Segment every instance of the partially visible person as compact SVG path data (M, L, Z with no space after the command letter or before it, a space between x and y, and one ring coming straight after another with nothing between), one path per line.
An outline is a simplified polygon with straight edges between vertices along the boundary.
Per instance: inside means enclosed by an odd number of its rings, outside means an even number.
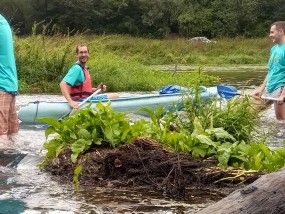
M263 82L263 83L254 94L259 97L263 96L271 98L277 98L277 101L267 100L266 103L268 105L274 103L275 115L277 120L285 120L285 105L284 101L285 95L285 40L285 21L277 21L272 24L270 29L270 33L269 37L270 37L275 45L271 48L269 61L268 64L269 69L268 73Z
M106 85L101 83L95 88L92 87L92 80L90 76L88 68L86 64L89 58L89 51L86 45L81 44L76 47L76 55L77 61L69 70L67 74L61 82L60 84L60 88L63 95L66 99L71 107L75 109L79 108L79 102L82 98L86 98L99 89L101 89L101 93L106 91ZM119 97L118 93L109 93L96 97L99 99L106 98L111 99Z
M14 47L12 33L11 29L6 19L0 14L0 141L7 141L12 135L16 134L19 130L19 122L16 111L15 104L16 96L18 93L18 80L15 60L14 51Z

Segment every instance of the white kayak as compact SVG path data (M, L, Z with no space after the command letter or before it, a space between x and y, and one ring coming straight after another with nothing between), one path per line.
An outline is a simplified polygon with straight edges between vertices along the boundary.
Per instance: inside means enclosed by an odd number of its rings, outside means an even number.
M184 97L182 93L176 93L172 94L150 94L128 97L122 97L117 99L107 100L109 99L99 100L104 104L111 100L111 105L112 109L122 112L129 112L133 113L144 114L140 112L137 112L139 109L144 107L153 110L157 108L162 107L169 111L178 110L182 110L182 101L183 97ZM59 119L70 112L71 108L67 102L54 102L37 101L28 103L27 106L25 106L19 109L18 116L21 121L26 123L35 122L40 118L52 118ZM212 87L204 88L199 92L202 99L206 99L205 100L217 97L218 95L217 87ZM100 101L96 100L92 100L91 108L92 107L96 108L96 104ZM194 93L192 96L188 94L184 96L188 98L194 97ZM91 103L87 102L80 108L83 108Z

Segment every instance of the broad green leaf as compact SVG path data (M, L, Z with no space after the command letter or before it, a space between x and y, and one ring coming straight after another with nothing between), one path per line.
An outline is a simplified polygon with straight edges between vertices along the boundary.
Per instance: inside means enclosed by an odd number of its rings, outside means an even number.
M56 157L57 152L56 154L56 152L59 147L62 146L62 142L57 140L58 139L54 139L50 140L48 143L44 143L44 148L47 150L46 157L51 158Z
M195 117L193 124L194 124L194 129L198 130L200 132L204 132L204 130L200 121L198 118L199 117Z
M217 155L219 161L219 165L225 167L228 165L228 162L230 158L230 153L226 152L222 152L222 153Z
M283 148L281 149L276 149L275 152L276 152L282 156L284 159L285 157L285 149Z
M55 128L53 126L49 126L45 131L45 134L46 140L50 134L54 132L55 132Z
M74 171L73 181L76 187L77 185L78 187L79 176L82 170L82 165L79 165L79 167L78 165Z
M263 152L268 160L271 160L272 159L272 155L270 149L264 144L260 144L260 146L259 144L260 148Z
M104 131L105 136L107 140L113 141L113 133L111 128L110 127L106 127Z
M58 157L58 156L62 150L65 146L66 145L62 145L56 148L56 157Z
M98 135L97 129L95 128L94 128L91 135L93 140L94 140L94 141L98 139L99 136Z
M192 156L197 158L200 157L205 157L207 153L207 148L202 148L198 146L194 146L193 148L192 146Z
M207 136L203 135L199 134L201 135L196 135L198 136L194 137L200 141L200 143L210 145L214 147L216 147L216 144Z
M78 136L81 138L88 139L88 140L92 139L92 137L90 133L85 129L80 129L78 133Z
M58 128L62 125L61 124L57 119L51 118L41 118L37 119L38 122L42 122L50 125L56 127L54 128Z
M260 169L261 168L261 164L263 157L264 159L264 154L261 152L260 152L255 156L255 160L254 163L256 167L256 169Z
M196 116L193 123L194 127L194 129L191 135L193 137L197 136L197 135L205 133L200 121Z
M85 141L84 139L80 139L76 141L71 145L72 154L71 157L73 163L75 163L78 155L82 152L84 151L85 147Z
M75 141L77 138L77 137L75 133L74 132L70 132L70 138L74 139Z
M156 119L154 111L150 109L144 107L142 108L141 108L137 111L139 112L143 111L149 114L152 121L152 122L156 123Z
M233 141L235 141L235 138L230 134L222 128L215 128L211 129L208 129L204 131L212 135L213 135L218 139L229 139Z

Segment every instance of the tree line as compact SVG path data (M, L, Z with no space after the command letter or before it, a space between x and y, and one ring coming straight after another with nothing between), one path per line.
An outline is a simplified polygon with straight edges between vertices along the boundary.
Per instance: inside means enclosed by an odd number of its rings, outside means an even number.
M0 0L0 13L7 18L16 33L20 35L25 35L33 33L44 33L48 34L63 33L73 34L77 32L82 32L98 34L125 34L155 38L174 36L192 37L199 36L205 36L209 38L226 37L258 37L265 36L268 32L271 23L280 20L285 20L285 5L282 0L176 0L67 0Z

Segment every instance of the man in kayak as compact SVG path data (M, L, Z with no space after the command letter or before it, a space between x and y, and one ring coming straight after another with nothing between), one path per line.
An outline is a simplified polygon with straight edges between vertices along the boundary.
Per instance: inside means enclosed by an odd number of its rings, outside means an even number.
M80 99L85 98L89 96L94 92L95 92L101 88L101 92L106 92L106 87L104 84L100 83L97 88L92 88L92 80L90 76L88 68L86 64L89 58L89 51L86 45L81 44L76 47L76 55L77 61L69 70L67 74L61 82L60 84L60 88L63 95L66 99L71 107L75 109L79 109L79 103ZM111 99L119 97L119 95L115 93L110 93L96 97L98 100L103 99Z
M269 68L267 76L265 78L263 84L259 88L254 94L259 97L263 96L271 98L277 98L277 101L267 100L266 103L268 105L274 103L274 107L275 111L276 119L281 120L285 120L285 105L284 101L285 95L285 40L285 21L274 22L271 26L270 31L270 37L275 45L271 48L269 61L268 64Z
M11 29L6 19L0 14L0 142L6 142L14 134L18 132L19 128L19 122L16 111L15 104L15 97L18 93L18 80L15 60L14 51L14 47L12 33Z

